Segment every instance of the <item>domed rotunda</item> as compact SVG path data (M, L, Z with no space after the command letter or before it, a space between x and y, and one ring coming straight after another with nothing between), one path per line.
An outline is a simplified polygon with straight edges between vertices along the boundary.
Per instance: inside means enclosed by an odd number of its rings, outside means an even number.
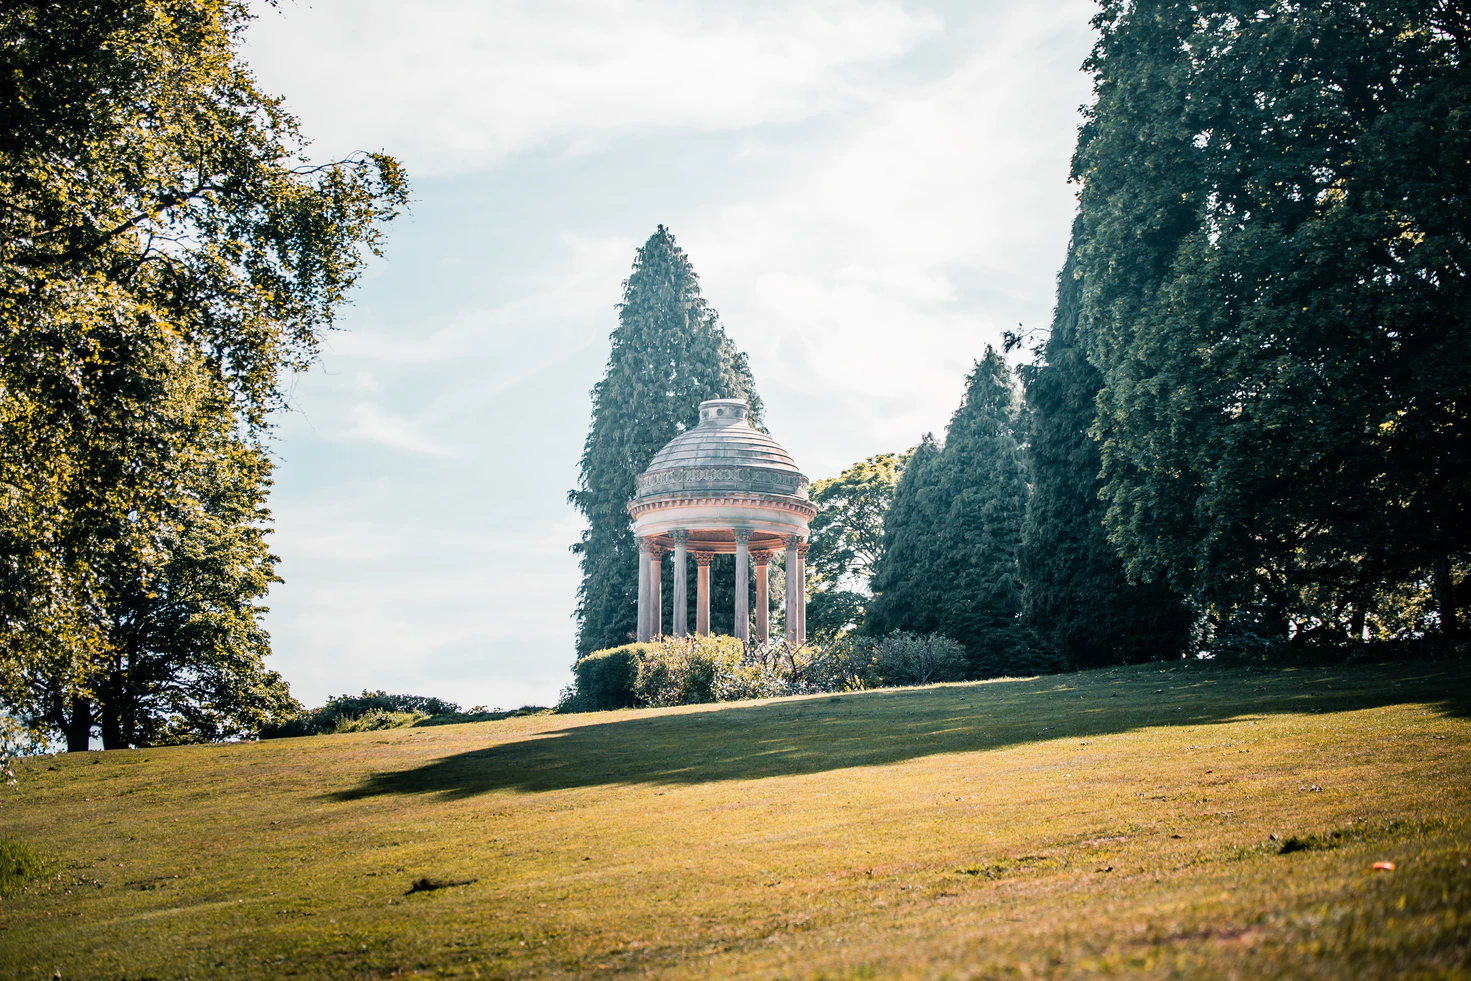
M641 642L664 633L662 581L663 555L673 555L673 635L687 636L687 561L692 551L697 570L696 633L709 635L710 564L715 554L734 554L736 563L735 632L742 640L750 640L749 581L754 562L756 581L755 640L763 644L769 641L768 564L778 550L786 550L786 640L795 645L805 644L805 561L809 523L817 511L808 496L809 479L800 472L791 457L774 439L751 426L747 402L737 399L715 399L700 403L698 424L670 441L637 479L635 496L627 507L634 520L640 551L637 637Z

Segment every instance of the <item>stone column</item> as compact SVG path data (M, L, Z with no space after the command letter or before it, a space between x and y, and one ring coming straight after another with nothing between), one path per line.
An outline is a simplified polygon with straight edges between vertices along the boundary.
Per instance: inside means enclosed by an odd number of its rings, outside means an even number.
M769 594L768 585L769 563L774 553L768 550L751 551L751 558L754 564L756 581L757 600L756 613L756 641L763 646L769 642Z
M749 565L749 542L752 532L747 529L733 529L736 547L735 563L736 569L734 605L734 634L743 642L749 641L750 616L749 611L749 588L750 584Z
M696 633L700 636L708 636L710 632L710 566L714 556L706 552L694 552L694 558L697 568L697 590Z
M673 632L675 637L681 638L687 636L688 605L687 598L687 560L686 555L688 534L685 530L674 530L670 533L675 543L673 554Z
M786 536L785 541L786 550L785 561L786 587L785 636L787 643L794 646L798 644L798 629L800 620L799 603L797 596L797 589L800 576L800 560L798 554L798 546L801 541L797 536Z
M662 559L668 550L656 545L650 545L650 639L663 636L662 601Z
M805 564L805 557L809 547L807 541L802 541L797 547L798 563L798 586L797 590L798 604L798 621L797 630L798 638L797 642L799 646L806 644L806 626L805 615L806 611Z
M639 559L638 606L637 614L636 641L645 643L649 638L649 594L650 559L649 550L651 543L646 539L640 538L638 542Z

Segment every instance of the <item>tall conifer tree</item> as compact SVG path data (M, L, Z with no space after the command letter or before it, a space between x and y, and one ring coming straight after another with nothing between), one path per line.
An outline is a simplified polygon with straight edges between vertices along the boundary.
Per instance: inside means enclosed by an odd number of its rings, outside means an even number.
M753 421L759 426L762 408L746 358L727 337L716 313L701 296L697 274L671 232L661 225L636 253L632 273L625 283L604 377L592 390L593 415L582 458L579 487L568 496L589 524L573 549L580 557L583 576L577 605L578 654L625 643L636 628L638 552L626 506L633 496L636 478L663 445L697 422L698 402L714 398L743 398L750 401ZM712 615L722 613L733 604L721 601L733 586L733 571L723 568L725 588L712 590ZM665 624L671 615L666 599Z
M872 582L874 596L864 626L869 633L881 634L896 630L931 632L938 628L937 597L932 593L933 578L930 572L935 562L937 539L936 531L943 517L938 484L940 447L928 432L911 453L895 489L893 500L884 518L884 545Z
M968 377L965 398L950 422L941 459L941 493L948 502L940 542L936 589L940 602L940 631L965 646L970 656L972 675L981 677L1038 670L1051 665L1034 664L1026 632L1020 621L1021 588L1017 562L1027 485L1020 435L1022 401L1006 361L990 346Z
M880 633L896 629L943 633L967 647L973 677L1044 670L1052 665L1038 662L1020 620L1020 588L1017 560L1027 488L1019 435L1021 399L1003 357L990 347L968 377L965 398L948 425L943 449L927 438L914 453L896 490L894 505L886 521L886 554L875 581L876 597L870 629Z
M1095 402L1103 377L1088 360L1077 331L1082 285L1077 269L1076 245L1083 232L1081 218L1074 224L1073 241L1059 279L1058 299L1051 330L1035 364L1022 368L1028 411L1027 465L1031 486L1022 533L1020 560L1023 620L1044 649L1056 654L1069 669L1149 660L1177 655L1185 643L1191 615L1182 598L1160 584L1129 585L1115 549L1108 541L1102 522L1104 507L1098 496L1101 460L1097 442L1089 434L1097 415Z

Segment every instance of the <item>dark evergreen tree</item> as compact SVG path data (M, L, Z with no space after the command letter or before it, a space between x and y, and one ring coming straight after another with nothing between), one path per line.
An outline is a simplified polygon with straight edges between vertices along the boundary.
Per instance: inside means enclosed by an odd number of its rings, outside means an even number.
M1095 402L1103 377L1089 361L1078 334L1078 315L1083 285L1078 275L1075 248L1083 232L1080 220L1074 224L1073 243L1059 278L1057 304L1050 332L1034 363L1021 368L1028 409L1026 459L1031 486L1022 531L1020 558L1023 620L1041 648L1058 656L1068 669L1140 662L1179 655L1185 645L1192 616L1182 597L1160 584L1131 585L1102 525L1104 507L1098 497L1100 461L1098 444L1089 434L1096 418Z
M1018 562L1022 521L1027 497L1027 483L1020 434L1022 401L1008 365L999 353L990 347L968 377L965 397L949 423L940 462L939 493L948 506L940 527L934 589L939 599L939 631L962 644L967 649L971 676L983 677L1048 670L1056 665L1036 657L1020 618L1021 592Z
M579 487L568 496L589 525L572 550L579 555L583 575L576 612L579 655L628 642L636 627L638 552L626 506L634 495L636 478L665 443L697 423L698 402L714 398L746 398L751 404L753 424L759 425L762 407L745 357L726 336L717 314L701 296L697 275L672 234L661 225L636 253L632 273L625 283L605 375L592 391L592 419L582 458ZM733 559L712 565L712 628L728 630L733 601ZM666 626L671 621L669 577L666 563L664 613Z
M1376 594L1430 582L1443 628L1454 630L1471 552L1471 330L1471 69L1471 14L1464 5L1434 0L1326 0L1312 4L1108 0L1097 21L1101 36L1091 63L1097 96L1074 160L1086 230L1077 251L1084 285L1081 328L1104 379L1098 404L1107 527L1134 579L1162 578L1220 610L1258 608L1270 634L1357 633Z
M1021 400L1004 358L990 347L968 377L965 398L950 420L943 449L927 437L915 451L900 480L886 525L886 548L877 577L870 630L879 634L897 629L915 632L940 632L966 646L971 677L1049 670L1056 665L1034 649L1020 620L1020 587L1017 560L1027 487L1019 434Z
M938 627L938 596L933 590L932 569L937 559L938 530L945 514L939 488L939 459L942 451L931 434L927 434L911 452L898 481L883 523L883 546L872 581L873 597L864 626L867 633L884 634L898 629L925 634Z

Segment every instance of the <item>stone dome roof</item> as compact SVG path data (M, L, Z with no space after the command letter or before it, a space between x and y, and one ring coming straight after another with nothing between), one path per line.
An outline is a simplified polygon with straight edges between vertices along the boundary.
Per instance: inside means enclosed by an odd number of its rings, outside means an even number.
M747 402L739 399L718 399L700 402L698 424L670 441L655 455L645 472L638 478L635 502L671 494L726 492L773 494L807 499L808 482L791 457L772 437L751 427Z

